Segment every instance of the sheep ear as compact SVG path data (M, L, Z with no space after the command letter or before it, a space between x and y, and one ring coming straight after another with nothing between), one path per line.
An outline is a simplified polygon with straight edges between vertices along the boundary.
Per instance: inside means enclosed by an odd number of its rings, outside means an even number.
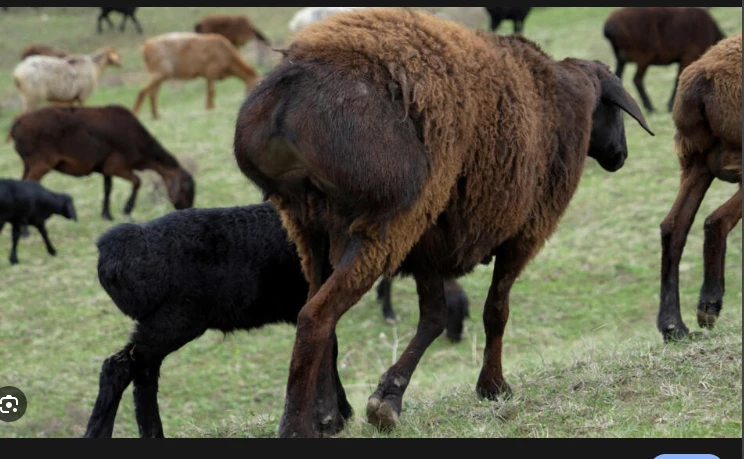
M602 89L602 99L606 100L618 106L636 120L651 136L655 136L648 126L640 108L632 97L623 87L619 79L614 75L601 79Z

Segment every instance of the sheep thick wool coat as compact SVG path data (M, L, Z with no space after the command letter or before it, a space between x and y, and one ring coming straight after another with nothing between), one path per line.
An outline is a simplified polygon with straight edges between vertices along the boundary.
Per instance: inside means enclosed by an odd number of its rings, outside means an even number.
M591 138L593 112L600 100L603 77L614 77L605 65L569 59L556 63L532 42L518 36L502 36L481 32L421 12L380 8L340 14L298 32L279 66L265 78L244 104L253 108L240 114L236 136L236 156L241 169L262 188L279 209L291 239L297 243L306 273L312 270L306 229L310 222L322 220L331 237L331 260L336 265L350 232L365 239L359 269L394 274L416 245L439 276L458 277L491 258L493 249L515 235L542 242L553 231L579 183ZM287 200L288 194L270 190L277 179L287 182L298 168L285 169L281 159L267 150L257 151L252 144L260 133L240 129L241 123L258 123L273 115L272 130L279 116L311 133L331 133L297 140L302 166L314 187L323 193L308 192L305 198ZM299 95L312 102L295 103ZM284 100L287 108L272 112Z
M718 139L728 144L726 151L732 158L723 160L737 174L740 182L742 177L741 146L742 138L742 36L741 33L723 40L711 48L698 60L685 69L680 77L677 101L674 106L673 117L677 130L675 141L680 164L685 168L693 161L694 156L708 151Z

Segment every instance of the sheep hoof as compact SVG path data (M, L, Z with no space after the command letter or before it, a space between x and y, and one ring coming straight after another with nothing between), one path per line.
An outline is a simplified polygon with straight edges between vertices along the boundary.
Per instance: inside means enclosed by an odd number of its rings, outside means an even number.
M495 401L500 398L504 400L510 399L513 395L513 392L509 384L503 381L499 385L499 383L494 384L493 387L486 387L479 383L476 389L479 396L488 400Z
M396 325L398 321L396 320L398 319L394 316L392 317L385 317L385 323L389 325Z
M399 414L391 404L387 401L380 400L377 396L374 396L369 399L367 407L367 422L382 431L388 431L394 429L399 420Z
M55 255L56 257L57 253L56 249L51 248L53 249L48 250L49 255L54 257Z
M662 332L663 337L665 343L676 342L682 341L690 335L688 328L684 324L680 323L681 324L671 324L666 326Z
M9 259L11 265L15 265L19 264L19 259L18 261L17 257L11 257L10 260Z
M113 221L113 218L110 213L103 213L102 216L103 219L109 221Z
M713 300L715 301L700 302L697 309L697 316L699 327L707 329L713 329L722 308L722 300Z

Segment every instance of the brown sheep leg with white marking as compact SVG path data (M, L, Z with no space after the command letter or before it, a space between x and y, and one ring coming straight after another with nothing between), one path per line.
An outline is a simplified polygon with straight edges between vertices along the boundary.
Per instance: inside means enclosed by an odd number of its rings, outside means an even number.
M493 400L500 395L507 396L511 395L511 388L505 381L502 368L502 353L503 337L509 316L509 298L512 287L519 275L537 251L539 245L538 241L518 237L502 244L496 251L495 264L490 289L484 307L483 317L486 339L483 364L476 387L477 393L482 397Z
M738 224L742 217L742 190L740 184L737 192L729 200L716 210L707 218L704 226L705 230L704 251L704 282L700 292L697 315L699 325L704 328L712 328L720 315L725 288L725 257L728 233Z
M689 230L701 203L714 178L706 165L699 161L689 168L682 171L681 185L675 203L661 225L662 254L661 265L661 281L660 304L657 322L658 329L662 334L666 342L681 339L689 335L689 330L685 325L681 317L679 295L679 265Z
M420 318L416 334L398 360L381 378L376 390L369 399L367 407L368 422L382 430L392 429L397 423L401 412L403 395L410 381L411 377L421 358L433 341L442 334L445 329L447 310L443 280L441 277L416 275L415 277L419 299Z
M280 424L279 433L281 437L314 437L318 434L313 429L313 418L318 376L325 353L331 343L331 339L337 322L347 310L359 301L364 294L372 288L376 280L382 273L382 260L378 260L370 244L363 240L358 236L352 236L346 245L339 263L328 279L302 309L298 315L297 332L290 365L284 412ZM379 270L375 269L379 263Z

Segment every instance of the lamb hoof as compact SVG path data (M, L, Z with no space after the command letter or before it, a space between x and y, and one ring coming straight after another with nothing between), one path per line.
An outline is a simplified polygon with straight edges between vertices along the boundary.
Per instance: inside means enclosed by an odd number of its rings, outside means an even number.
M399 414L395 409L388 401L384 401L375 396L374 396L369 399L367 407L367 422L371 424L381 431L389 431L396 427L399 420Z
M702 302L698 305L697 314L698 323L701 328L709 329L713 329L716 322L717 322L722 306L722 300L715 300L717 301Z

